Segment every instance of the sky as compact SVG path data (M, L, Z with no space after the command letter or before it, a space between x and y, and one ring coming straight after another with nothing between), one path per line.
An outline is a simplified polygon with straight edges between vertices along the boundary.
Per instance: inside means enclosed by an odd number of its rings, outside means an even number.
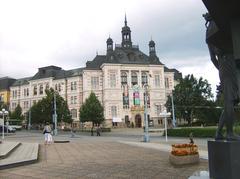
M155 41L157 54L161 62L170 68L175 68L185 75L192 74L197 78L202 77L208 80L212 87L212 92L215 93L216 86L219 82L218 72L211 62L205 40L205 22L202 16L206 9L201 0L92 0L4 0L0 0L0 77L8 76L15 78L19 78L33 76L38 70L38 68L50 65L55 65L67 70L81 67L85 67L86 61L91 61L97 54L101 55L106 53L106 39L110 36L116 44L121 44L121 29L124 25L124 17L126 12L128 24L132 32L132 43L139 46L140 50L149 55L148 44L151 38Z

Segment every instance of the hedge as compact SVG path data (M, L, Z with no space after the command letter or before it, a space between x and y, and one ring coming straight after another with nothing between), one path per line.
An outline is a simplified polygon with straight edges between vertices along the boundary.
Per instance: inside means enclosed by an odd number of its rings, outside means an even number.
M167 132L168 136L179 137L189 137L190 133L194 134L193 135L193 137L215 137L216 131L216 127L209 127L205 128L184 128L168 129Z
M77 129L76 131L83 132L91 132L91 128L79 128L81 129ZM101 131L99 132L111 132L111 128L101 128ZM93 131L96 132L96 130L94 127Z

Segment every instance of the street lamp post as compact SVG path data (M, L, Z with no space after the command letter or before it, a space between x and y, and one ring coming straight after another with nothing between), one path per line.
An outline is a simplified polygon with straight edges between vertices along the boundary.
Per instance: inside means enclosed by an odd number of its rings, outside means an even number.
M56 95L54 90L54 116L53 114L54 118L53 116L54 128L54 135L57 135L57 119L56 106Z
M165 137L166 143L168 141L167 134L167 117L170 117L171 113L166 111L165 109L164 111L160 113L160 117L164 117L165 129Z
M2 124L2 140L4 140L4 116L7 115L8 115L8 110L7 112L4 108L0 111L0 115L2 115L3 116L2 121L3 119ZM7 130L8 130L8 129L7 128Z
M172 122L174 129L176 127L176 123L175 112L174 107L173 94L171 96L172 110L172 117L173 117Z
M145 91L144 101L145 105L144 106L144 120L145 124L144 137L144 142L149 142L149 135L148 131L149 133L148 129L149 131L148 126L147 111L147 91L148 85L146 84L144 84L144 93Z
M28 130L32 129L31 128L31 101L30 99L30 104L29 113L29 117L28 126Z

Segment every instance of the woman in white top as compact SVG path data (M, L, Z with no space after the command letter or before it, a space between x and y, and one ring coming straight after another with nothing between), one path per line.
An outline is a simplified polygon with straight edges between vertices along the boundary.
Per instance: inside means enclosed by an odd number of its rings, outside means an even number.
M45 140L45 144L50 144L52 142L51 129L51 128L48 122L47 122L45 126L44 127L43 132Z

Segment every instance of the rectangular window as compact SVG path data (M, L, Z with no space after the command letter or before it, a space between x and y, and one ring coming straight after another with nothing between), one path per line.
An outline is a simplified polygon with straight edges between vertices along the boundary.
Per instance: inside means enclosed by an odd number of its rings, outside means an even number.
M167 78L165 78L165 86L168 90L169 88L169 79Z
M74 104L77 104L77 96L74 96L74 102L73 100Z
M117 106L111 106L111 116L113 117L117 117Z
M61 84L59 82L58 87L58 91L61 92Z
M24 89L24 94L22 95L26 96L29 96L29 89L27 88Z
M26 109L30 106L28 104L30 103L28 101L24 101L24 109Z
M4 95L2 93L0 96L0 102L4 102Z
M33 91L33 95L37 95L37 86L34 86Z
M16 103L12 103L12 109L13 111L16 107Z
M160 87L160 75L155 75L155 87Z
M98 89L99 87L99 77L91 77L91 85L92 89Z
M75 81L73 82L71 82L71 89L72 91L77 90L77 82Z
M42 95L43 93L43 85L40 85L39 90L39 94Z
M73 104L74 96L71 96L71 104Z
M112 88L116 87L116 74L110 74L110 87Z
M161 107L161 105L156 105L156 112L157 116L159 116L162 110Z

